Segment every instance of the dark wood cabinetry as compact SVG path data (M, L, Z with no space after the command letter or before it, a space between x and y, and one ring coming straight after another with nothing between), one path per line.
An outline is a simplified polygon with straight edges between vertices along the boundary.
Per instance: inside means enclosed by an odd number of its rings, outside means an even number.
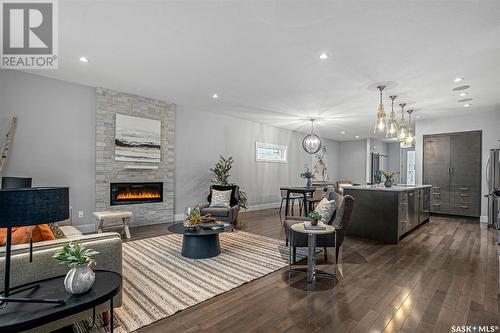
M452 133L433 135L424 135L423 140L424 149L423 154L423 183L432 185L431 195L430 199L431 203L430 208L431 212L476 217L480 216L481 168L482 131L477 131Z

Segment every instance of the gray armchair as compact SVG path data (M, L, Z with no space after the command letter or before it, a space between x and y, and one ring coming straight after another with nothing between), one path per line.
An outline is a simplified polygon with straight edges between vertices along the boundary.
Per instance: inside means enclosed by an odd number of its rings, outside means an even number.
M340 204L337 204L337 208L333 216L327 224L332 225L336 228L336 246L335 245L335 234L319 235L318 234L316 243L317 247L324 247L324 257L327 261L327 247L335 247L335 262L337 262L339 251L344 239L344 234L350 220L355 200L352 196L348 195L343 197L335 192L330 192L328 198L330 200L341 200ZM284 223L286 234L286 244L288 247L290 232L294 232L293 237L293 243L289 245L293 246L293 262L296 262L296 247L307 247L308 243L307 234L292 231L291 226L298 223L303 223L304 220L309 220L305 217L287 216Z
M207 198L208 204L200 206L200 210L201 216L205 215L210 214L218 220L221 221L231 223L235 227L238 216L239 210L238 200L239 202L239 187L236 185L229 186L215 185L210 186L210 193ZM214 207L210 207L211 200L212 196L212 189L220 191L224 191L231 190L230 207L224 208Z

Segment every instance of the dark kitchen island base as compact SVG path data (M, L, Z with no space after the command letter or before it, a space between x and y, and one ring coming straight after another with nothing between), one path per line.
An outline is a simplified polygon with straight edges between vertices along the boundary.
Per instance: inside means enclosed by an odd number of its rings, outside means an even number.
M400 239L423 223L429 220L430 204L430 192L431 186L422 185L424 186L396 186L389 188L377 186L352 186L344 188L344 193L353 196L356 201L356 205L353 211L350 224L347 229L347 235L355 236L379 241L388 244L398 244Z

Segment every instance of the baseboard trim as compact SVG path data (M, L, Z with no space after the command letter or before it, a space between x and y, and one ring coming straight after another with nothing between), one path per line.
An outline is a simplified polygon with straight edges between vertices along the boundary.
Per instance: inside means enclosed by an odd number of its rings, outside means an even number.
M480 218L480 223L488 223L488 216L485 216L481 215Z
M247 207L249 208L244 211L255 211L267 209L278 208L280 207L280 203L269 203L271 204L267 204L251 205Z

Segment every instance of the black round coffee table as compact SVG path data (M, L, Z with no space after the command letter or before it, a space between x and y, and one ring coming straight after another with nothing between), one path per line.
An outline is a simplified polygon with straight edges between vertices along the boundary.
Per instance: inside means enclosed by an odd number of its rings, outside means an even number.
M183 257L194 259L202 259L215 257L220 254L220 247L219 234L224 231L228 230L229 226L224 226L224 228L213 229L200 227L194 230L191 230L185 227L182 222L175 223L168 227L168 230L173 233L182 234L183 236L183 240L181 253Z
M122 276L114 272L95 270L95 283L89 291L83 294L77 295L72 295L66 292L64 286L64 280L65 276L61 276L31 283L15 289L21 289L26 286L37 285L39 287L20 292L14 295L16 297L24 297L50 299L60 299L65 300L65 304L16 303L14 302L9 302L0 309L0 332L18 332L35 328L53 321L76 314L89 309L94 309L94 321L95 319L95 307L109 301L110 303L110 332L113 332L113 297L117 295L122 287Z

